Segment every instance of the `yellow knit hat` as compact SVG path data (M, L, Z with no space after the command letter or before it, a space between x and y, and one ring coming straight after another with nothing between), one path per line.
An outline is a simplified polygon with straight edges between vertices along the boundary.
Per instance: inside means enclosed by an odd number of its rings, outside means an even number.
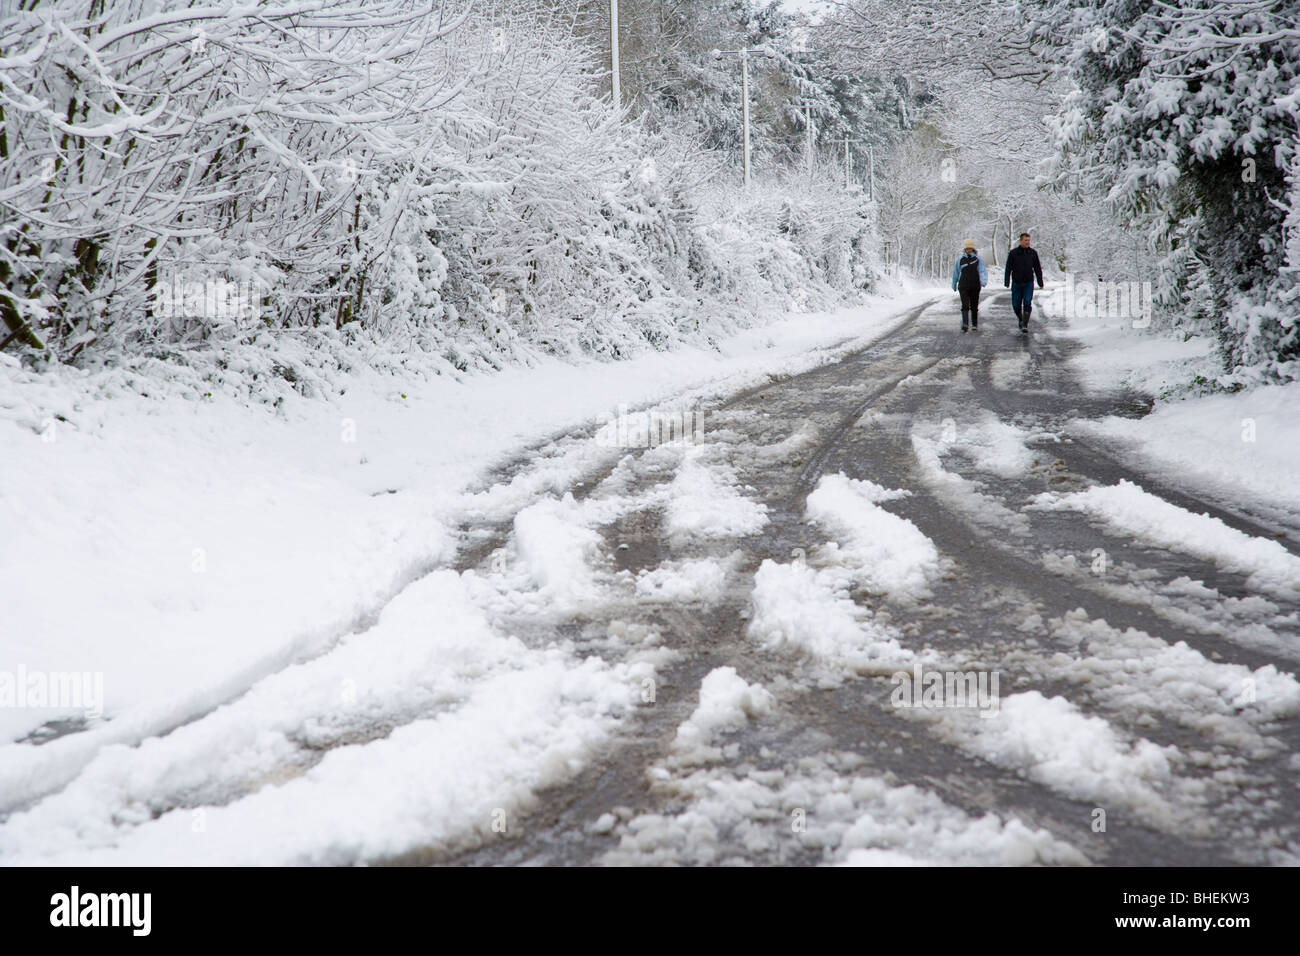
M963 250L976 250L976 245L974 239L966 239L963 244Z

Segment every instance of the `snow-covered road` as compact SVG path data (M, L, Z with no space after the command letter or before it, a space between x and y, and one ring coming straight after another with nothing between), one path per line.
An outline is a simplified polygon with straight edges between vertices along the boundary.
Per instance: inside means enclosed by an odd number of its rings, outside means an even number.
M1219 500L1135 468L1079 421L1144 415L1150 402L1134 392L1086 389L1071 369L1072 342L1053 327L1022 340L995 297L980 335L957 336L953 301L915 307L896 330L863 350L685 407L693 439L633 448L626 422L594 423L520 453L457 499L454 558L404 586L343 638L304 655L164 734L103 746L54 785L13 778L0 831L0 862L1155 864L1296 863L1300 858L1300 551L1297 530L1264 504Z
M1151 480L1067 434L1067 423L1081 416L1141 415L1150 403L1137 394L1085 392L1069 371L1067 343L1042 333L1025 342L999 327L959 339L947 303L916 314L905 330L844 361L748 392L711 413L704 443L633 454L575 484L566 527L591 529L584 597L559 619L540 623L533 608L505 613L499 625L540 642L560 627L593 653L618 661L659 649L653 702L641 702L595 764L532 812L518 840L494 842L462 859L475 862L858 862L1208 864L1292 861L1296 846L1300 686L1292 676L1300 657L1300 560L1292 538L1184 493L1169 503L1140 487ZM505 593L521 526L500 537L479 527L507 569L501 577L478 568ZM550 554L529 565L535 578L547 576ZM943 676L943 687L928 697L930 673Z

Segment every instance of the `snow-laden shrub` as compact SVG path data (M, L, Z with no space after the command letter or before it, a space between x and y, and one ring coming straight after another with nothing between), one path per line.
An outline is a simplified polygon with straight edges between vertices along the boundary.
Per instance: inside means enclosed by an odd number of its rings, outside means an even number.
M273 326L341 324L349 299L359 295L358 170L418 165L428 132L457 92L446 50L470 6L448 2L433 10L401 0L318 0L237 7L197 7L179 0L55 1L18 11L9 6L0 21L0 123L0 210L0 314L32 344L38 335L65 358L90 344L133 351L209 337L248 323L248 288L269 301ZM168 291L225 289L229 283L242 291L241 309L168 299Z
M756 312L773 307L786 310L829 307L838 296L869 290L879 268L875 208L858 189L851 192L831 177L792 172L758 183L747 192L735 186L718 185L703 203L693 251L700 291Z
M1296 275L1297 165L1300 161L1300 34L1295 30L1293 0L1186 0L1178 4L1152 4L1128 0L1024 0L1024 8L1036 18L1035 34L1054 45L1074 89L1054 122L1060 181L1078 179L1101 188L1127 221L1146 226L1164 257L1163 306L1171 316L1189 315L1193 322L1213 321L1219 334L1226 369L1225 384L1294 378L1300 369Z
M665 122L650 128L614 112L601 94L600 53L558 19L451 0L421 7L402 0L289 0L250 8L194 7L181 0L132 0L84 5L57 0L0 17L0 212L0 315L21 340L64 361L114 356L213 361L219 378L238 342L259 349L292 335L298 343L390 343L438 357L430 366L451 371L525 362L540 354L592 353L612 357L710 337L785 309L830 304L861 291L872 281L874 209L828 180L769 174L746 193L724 185L735 173Z

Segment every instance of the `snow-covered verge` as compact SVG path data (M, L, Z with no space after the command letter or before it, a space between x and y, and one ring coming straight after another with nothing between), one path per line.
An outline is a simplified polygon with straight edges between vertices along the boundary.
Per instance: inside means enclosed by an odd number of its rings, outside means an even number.
M1153 412L1140 419L1117 417L1072 422L1071 429L1082 436L1119 444L1126 456L1156 476L1233 501L1249 500L1261 503L1291 524L1300 524L1300 443L1294 442L1296 409L1300 407L1300 383L1255 386L1238 392L1202 392L1193 386L1212 379L1220 368L1209 339L1134 330L1120 319L1070 318L1070 333L1087 347L1074 358L1086 381L1097 388L1131 387L1155 396Z
M568 778L634 700L638 665L608 667L596 656L579 661L567 646L530 649L515 638L495 633L455 572L443 570L421 579L388 604L375 627L346 639L320 657L269 676L242 697L200 720L136 746L104 748L68 787L0 824L0 854L7 863L220 864L349 864L423 848L467 844L478 834L509 829L512 817L529 806L535 789Z
M338 389L306 398L282 380L275 404L218 392L194 402L188 380L114 369L33 371L0 360L0 576L7 584L0 620L0 803L6 811L31 806L30 826L102 779L120 777L121 807L198 808L226 801L183 773L187 740L200 750L224 743L253 800L281 779L260 780L288 741L341 744L293 784L302 789L354 757L334 756L379 743L350 744L337 714L365 696L362 645L411 664L385 676L379 719L402 723L423 760L460 745L447 727L483 693L520 693L520 708L533 701L555 735L490 741L481 762L500 774L491 810L526 804L531 788L571 773L625 706L621 695L631 677L561 647L493 656L513 635L497 632L475 586L466 599L452 580L434 588L427 575L456 554L455 530L466 513L508 516L534 503L515 523L512 545L537 602L575 599L584 544L562 549L544 533L547 514L569 506L554 497L595 464L624 454L593 439L591 420L656 403L701 409L718 396L824 362L885 332L933 290L915 289L838 313L802 314L722 340L717 350L690 348L618 362L544 360L531 368L453 378L381 373L367 366L333 373ZM95 674L103 693L96 699L38 698L13 684L62 674ZM484 825L478 798L446 793L457 818L420 831L451 837ZM535 461L512 481L487 487L475 480L488 466L539 440ZM331 861L402 851L401 839L379 846L360 831ZM272 688L297 673L312 684L282 713L271 714ZM483 647L461 647L447 622L458 613L483 633ZM36 848L12 824L0 852L30 859ZM467 654L446 677L427 656ZM284 849L284 859L323 860L307 843ZM176 822L164 814L155 832L161 845ZM53 721L55 730L80 729L43 743ZM263 723L272 729L264 740L248 734ZM120 842L110 825L101 839Z

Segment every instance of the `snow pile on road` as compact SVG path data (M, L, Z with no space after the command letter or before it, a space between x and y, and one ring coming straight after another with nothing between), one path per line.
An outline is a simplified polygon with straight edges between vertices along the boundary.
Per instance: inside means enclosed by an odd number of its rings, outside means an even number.
M843 570L835 568L815 569L802 562L783 564L766 559L756 573L751 599L754 607L747 633L768 648L792 647L817 659L863 674L891 674L901 666L909 666L914 654L900 646L897 633L874 619L868 609L855 603L847 593L851 580Z
M806 512L809 518L840 538L835 549L836 556L866 588L896 599L919 600L928 595L930 583L939 572L939 555L933 543L911 522L879 507L878 502L906 497L910 492L886 489L869 481L851 479L842 474L823 476L806 501Z
M980 484L944 467L943 456L953 451L955 438L952 428L941 423L916 422L912 427L911 440L922 480L937 495L941 497L973 522L988 530L1003 534L1008 532L1019 535L1028 535L1031 530L1026 516L1009 508L997 499L982 492Z
M1064 494L1044 493L1036 497L1031 507L1046 510L1076 511L1098 518L1111 531L1133 536L1156 547L1182 552L1212 562L1226 570L1246 574L1250 586L1290 600L1300 599L1300 560L1275 541L1253 537L1226 525L1219 519L1206 514L1196 515L1147 492L1134 483L1121 479L1115 486L1093 486L1086 491Z
M750 684L740 677L734 667L726 666L713 669L700 683L699 704L688 720L679 725L673 747L682 751L698 752L712 744L720 733L742 727L750 720L756 719L770 712L773 702L772 695L760 684Z
M744 763L731 767L711 767L659 780L653 789L681 805L677 811L636 815L617 826L618 845L601 858L605 865L694 865L741 864L759 859L768 864L837 863L863 865L1084 865L1089 860L1078 850L1042 829L1032 829L1016 819L987 814L976 817L948 804L937 795L911 785L895 786L882 777L863 773L864 759L855 753L812 753L795 764L770 768Z
M953 449L966 455L978 470L1006 479L1021 477L1029 473L1035 462L1036 454L1027 446L1027 442L1038 436L1029 433L986 412L977 422L961 423L957 430L957 438L952 444Z
M795 431L782 440L765 445L754 446L751 453L756 459L777 464L792 464L804 460L807 452L816 446L819 440L818 430L811 423L805 422Z
M538 590L538 597L562 611L598 599L599 589L596 583L593 566L600 556L601 535L585 525L583 510L570 493L562 499L546 499L524 508L515 516L513 541L516 553Z
M1212 661L1182 641L1171 644L1137 629L1118 630L1103 620L1090 620L1084 609L1077 609L1050 623L1051 639L1072 649L1069 653L1059 652L1046 659L1030 654L1014 655L1003 664L1049 679L1069 681L1079 687L1093 705L1136 725L1148 724L1156 714L1199 732L1206 743L1235 758L1263 759L1286 747L1281 740L1265 736L1274 723L1300 712L1300 682L1271 663L1252 670L1242 665Z
M677 562L670 562L640 572L635 579L635 590L638 598L675 603L682 603L715 599L725 590L729 575L739 559L743 557L743 552L735 551L725 559L689 559Z
M351 636L328 654L269 676L239 699L167 735L134 747L105 748L66 788L8 817L0 827L0 858L13 864L349 864L377 860L414 850L468 846L492 837L533 804L535 790L571 778L632 706L645 665L609 665L560 645L536 650L493 630L472 603L460 575L441 570L414 584L387 607L373 628Z
M1291 639L1290 632L1296 622L1294 612L1286 610L1278 603L1259 594L1249 593L1233 596L1183 574L1168 581L1154 567L1128 561L1107 561L1108 569L1101 575L1101 555L1085 556L1048 550L1041 553L1040 562L1049 573L1072 579L1074 583L1123 603L1147 607L1183 634L1210 636L1284 660L1300 663L1300 645Z
M988 720L972 709L928 710L914 707L903 712L933 723L935 731L954 745L1001 768L1022 772L1027 778L1073 798L1099 801L1099 806L1123 807L1159 829L1178 826L1204 829L1208 824L1197 819L1194 784L1174 776L1174 765L1183 759L1175 746L1162 747L1144 739L1128 740L1104 718L1083 714L1076 705L1059 696L1047 698L1037 691L1029 691L1002 698L997 716Z
M723 462L709 461L714 452L713 445L693 446L685 452L680 466L669 487L665 519L665 528L676 543L702 539L741 537L758 532L767 524L767 510L764 505L745 496L736 479L734 468Z

